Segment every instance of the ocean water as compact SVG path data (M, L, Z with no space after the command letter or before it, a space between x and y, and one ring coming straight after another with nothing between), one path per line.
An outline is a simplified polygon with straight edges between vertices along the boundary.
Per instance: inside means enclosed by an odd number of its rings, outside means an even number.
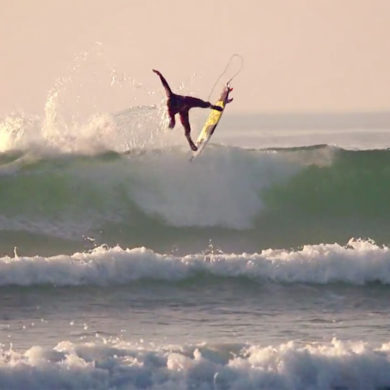
M172 131L165 128L161 107L137 107L114 114L96 114L84 122L67 121L57 115L57 95L50 95L43 118L14 113L0 120L0 389L308 389L379 390L390 389L390 150L390 123L386 115L300 116L225 115L211 142L201 157L189 163L190 154L180 126ZM201 120L194 120L194 135Z

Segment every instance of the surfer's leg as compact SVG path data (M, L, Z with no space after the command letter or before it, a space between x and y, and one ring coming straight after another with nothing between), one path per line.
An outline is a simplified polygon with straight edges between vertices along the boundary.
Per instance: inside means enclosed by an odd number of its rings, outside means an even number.
M193 151L196 151L197 149L196 145L193 142L190 135L191 129L189 121L189 118L188 111L182 111L184 112L180 112L180 119L183 126L185 130L185 136L187 139L190 146Z
M209 102L207 102L201 99L190 96L185 96L184 99L184 101L187 107L190 108L198 107L201 108L211 108L220 111L222 111L222 108L218 106L214 105L213 105Z
M215 110L220 111L220 112L223 111L223 108L219 106L215 105L211 105L210 107Z
M204 101L201 99L190 96L184 96L183 99L183 103L188 109L196 107L205 108L207 108L211 106L211 103L209 102Z
M172 95L172 92L166 80L158 70L153 69L153 73L154 72L159 76L165 90L166 94L168 98Z

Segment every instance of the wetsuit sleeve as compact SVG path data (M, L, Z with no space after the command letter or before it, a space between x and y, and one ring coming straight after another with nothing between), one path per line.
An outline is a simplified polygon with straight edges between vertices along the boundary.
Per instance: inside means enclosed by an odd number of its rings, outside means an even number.
M167 97L170 97L172 94L172 92L169 85L166 80L160 72L154 69L153 68L153 72L154 72L159 76L165 90Z

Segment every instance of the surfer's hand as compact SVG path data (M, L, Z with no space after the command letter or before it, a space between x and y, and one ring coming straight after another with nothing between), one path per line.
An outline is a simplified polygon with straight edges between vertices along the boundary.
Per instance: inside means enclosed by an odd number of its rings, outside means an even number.
M153 72L160 76L161 74L158 70L154 69L152 69Z
M211 105L211 108L215 110L220 111L220 112L223 111L222 107L214 105Z

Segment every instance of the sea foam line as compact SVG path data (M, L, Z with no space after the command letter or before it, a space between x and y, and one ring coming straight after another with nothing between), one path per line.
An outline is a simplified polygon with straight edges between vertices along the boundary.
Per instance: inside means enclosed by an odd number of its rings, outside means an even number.
M390 342L374 348L362 342L343 342L333 339L331 343L300 346L292 342L276 346L247 345L243 346L209 346L181 347L167 346L148 348L133 345L124 342L76 344L66 341L60 342L53 349L35 346L24 352L16 352L11 349L0 348L0 387L10 389L49 389L58 388L77 389L81 388L96 389L202 389L206 390L226 389L325 390L333 389L354 390L384 389L390 387Z
M17 285L25 286L46 284L59 286L124 284L141 279L151 279L165 281L177 281L203 274L220 277L243 277L258 281L267 280L284 283L308 283L323 284L340 282L360 285L371 282L379 282L390 285L390 252L388 247L376 245L373 241L351 239L345 247L337 243L331 244L307 245L298 250L280 250L270 249L257 253L228 254L224 253L212 254L190 254L182 257L169 254L160 254L145 248L123 249L118 246L112 248L98 247L89 252L82 252L71 255L59 255L51 257L36 256L32 257L0 257L0 286Z

